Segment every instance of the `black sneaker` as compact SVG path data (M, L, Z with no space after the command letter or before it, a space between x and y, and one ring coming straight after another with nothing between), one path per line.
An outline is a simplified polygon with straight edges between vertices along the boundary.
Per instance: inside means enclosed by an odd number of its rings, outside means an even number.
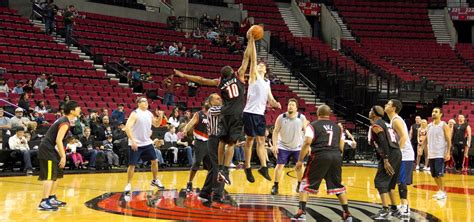
M255 180L252 173L252 169L250 168L246 168L244 169L246 176L247 180L251 183L254 183L255 181Z
M386 209L382 209L376 214L371 216L372 219L377 220L389 220L391 219L390 210Z
M298 184L296 188L296 193L299 193L300 192L300 188L301 182L298 182Z
M59 200L55 197L57 196L52 196L49 200L50 204L53 206L59 207L63 207L67 205L67 203Z
M186 192L192 192L193 190L192 182L189 182L187 183Z
M278 193L278 186L276 185L274 185L272 186L271 195L277 195Z
M229 176L229 171L224 169L222 170L218 173L218 181L223 182L229 185L231 184L231 182Z
M49 201L49 199L45 199L47 200L42 200L38 207L38 210L45 211L57 211L58 209L58 207L57 206L53 206Z
M262 168L258 169L258 171L263 177L269 181L271 181L272 180L268 172L268 168L266 167L260 167Z
M299 209L295 215L290 219L293 221L306 221L306 212L300 209Z
M390 210L390 215L395 217L400 218L402 217L402 215L401 211L397 208L393 209Z

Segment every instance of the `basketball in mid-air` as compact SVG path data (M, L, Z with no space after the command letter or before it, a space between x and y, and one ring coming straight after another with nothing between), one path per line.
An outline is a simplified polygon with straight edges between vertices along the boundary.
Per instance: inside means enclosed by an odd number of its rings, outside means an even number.
M253 37L255 40L259 40L263 38L264 34L264 30L262 26L258 25L253 25L250 29Z

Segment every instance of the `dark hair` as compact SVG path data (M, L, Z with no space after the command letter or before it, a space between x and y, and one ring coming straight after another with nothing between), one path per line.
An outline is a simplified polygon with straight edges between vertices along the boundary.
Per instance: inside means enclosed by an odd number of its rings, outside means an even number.
M395 108L395 111L397 114L400 113L400 112L403 107L403 106L400 100L394 99L389 100L392 102L392 106L396 107Z
M232 67L228 66L224 66L221 70L221 76L223 79L227 79L231 77L233 73L233 71Z
M438 109L441 114L443 114L443 113L440 107L434 107L433 110Z
M27 93L23 93L20 97L21 98L18 100L23 100L24 102L26 95L27 97Z
M298 108L298 101L294 98L290 98L288 101L288 105L290 102L294 102Z
M64 112L67 116L68 115L74 110L78 107L79 107L77 102L72 100L69 101L64 104Z
M68 141L68 143L77 138L74 137L76 136L67 136L65 139L67 143Z
M69 95L65 95L63 99L65 101L67 97L69 100L71 99Z
M373 106L372 108L372 112L377 116L382 117L384 116L384 109L380 106Z

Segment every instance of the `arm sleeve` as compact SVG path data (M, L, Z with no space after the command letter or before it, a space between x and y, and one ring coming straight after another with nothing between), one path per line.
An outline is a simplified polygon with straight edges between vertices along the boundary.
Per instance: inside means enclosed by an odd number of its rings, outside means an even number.
M377 151L382 157L382 158L387 159L388 157L389 149L389 145L383 130L381 127L376 125L377 126L372 126L372 129L376 135L375 136L377 137L377 141L379 142L376 147ZM378 134L377 132L378 130Z

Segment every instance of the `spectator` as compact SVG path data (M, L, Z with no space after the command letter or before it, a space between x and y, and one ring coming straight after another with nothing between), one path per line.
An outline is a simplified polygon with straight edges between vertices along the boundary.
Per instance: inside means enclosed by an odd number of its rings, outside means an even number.
M146 51L150 53L153 53L154 51L153 45L152 47L149 43L145 48Z
M94 143L94 139L92 135L91 137L91 130L88 126L84 129L84 133L83 135L80 139L81 144L82 142L82 147L79 148L77 152L79 152L84 158L84 160L88 160L89 161L88 168L91 169L95 169L95 167L96 157L99 151L95 148Z
M108 109L104 108L103 109L102 107L101 112L100 116L99 117L101 121L105 116L110 117L108 111Z
M48 88L53 89L57 89L58 87L56 82L55 81L53 76L51 75L50 75L47 80L48 82L47 84Z
M21 95L18 103L18 106L22 108L27 112L31 112L34 111L34 108L31 108L29 102L29 94L27 93L25 93Z
M190 167L192 165L193 159L192 149L191 145L193 144L193 137L191 136L186 135L183 131L186 124L180 124L179 128L179 132L177 134L177 140L178 138L177 144L178 146L182 146L180 147L185 150L188 162L188 164L186 164Z
M121 64L120 71L125 71L127 72L131 70L131 68L130 61L126 60L126 58L125 57L121 57L119 62L120 66Z
M193 46L188 52L188 56L190 57L199 58L197 59L202 59L203 57L200 50L197 49L197 45L195 44L193 44Z
M250 22L248 17L245 17L242 21L240 25L240 27L239 32L240 36L246 37L246 35L251 26Z
M30 120L28 118L24 117L23 116L23 109L19 107L20 108L16 108L15 112L15 116L11 118L11 124L12 128L23 127L25 131L26 129L27 131L27 127L31 124L32 124Z
M125 117L124 106L123 104L119 104L117 109L112 112L112 121L116 123L121 123L125 121Z
M187 82L188 88L188 96L191 97L195 97L196 95L197 90L199 86L199 84L195 82L189 81Z
M82 155L78 152L78 148L83 146L79 140L77 140L74 136L70 136L66 138L67 144L65 148L68 153L68 156L73 160L73 164L74 164L76 168L83 168L84 162Z
M36 111L33 111L32 115L31 120L37 123L37 125L41 125L46 123L48 122L44 119L43 115Z
M141 93L143 90L143 85L141 75L141 71L138 67L134 72L133 70L131 74L131 78L132 84L133 92L136 92Z
M68 95L64 95L66 96L62 99L64 100L60 102L60 109L63 109L64 104L66 104L69 100L70 102L70 96Z
M18 127L14 129L16 130L16 131L15 135L9 138L9 146L11 150L14 150L22 154L23 158L23 162L25 166L26 174L28 175L32 175L33 171L31 170L33 169L31 161L32 157L37 155L37 150L31 150L29 147L28 142L24 134L25 134L25 129L22 127Z
M96 136L96 133L99 127L100 123L100 119L98 114L97 111L93 110L91 110L89 117L89 126L91 129L92 135Z
M43 11L43 17L45 24L45 33L48 35L52 35L53 31L54 33L55 25L55 16L57 13L59 9L54 3L54 0L48 0L46 5L44 6Z
M6 147L4 145L4 141L3 139L5 135L9 135L11 127L11 122L9 117L4 116L4 111L3 107L0 107L0 145L1 143L2 147ZM6 140L5 142L7 142Z
M176 43L174 41L171 46L170 44L168 51L168 54L172 56L180 56L179 52L178 51L178 47Z
M198 39L204 38L203 37L201 31L198 26L193 32L192 37Z
M119 158L117 154L113 151L113 137L111 133L106 135L106 140L103 141L103 149L107 159L109 166L119 167Z
M240 44L239 44L234 40L235 41L230 41L230 44L228 45L229 53L234 54L242 54L243 52Z
M96 132L93 134L96 136L96 140L99 141L103 141L107 139L106 136L109 135L113 136L112 133L112 128L110 124L110 121L108 116L103 116L102 119L102 124L98 126Z
M17 94L23 94L24 92L23 88L23 84L22 81L18 80L17 82L16 80L16 86L13 88L12 93Z
M222 19L220 15L221 14L216 14L216 16L213 22L214 28L216 29L220 29L222 26Z
M156 139L154 139L153 143L155 150L155 151L157 158L158 163L161 165L165 164L165 162L162 156L162 154L160 148L160 147L164 145L164 140Z
M33 86L33 81L30 79L29 81L28 79L25 85L23 85L23 92L26 93L31 93L29 94L33 93L33 89L34 85Z
M3 93L8 95L8 94L10 91L9 87L8 86L8 85L3 78L0 78L0 93Z
M169 77L164 80L165 88L165 89L164 102L163 100L164 105L170 106L174 106L174 87L175 89L174 75L170 75Z
M244 154L244 147L246 140L245 141L245 136L242 136L237 142L235 146L235 150L233 159L237 164L237 168L239 168L239 169L244 167L244 163L245 159Z
M180 56L184 57L188 57L187 53L186 48L185 46L182 46L180 50L178 52Z
M74 12L75 14L75 9L74 5L69 5L68 10L63 14L66 36L66 44L71 45L72 43L72 39L73 25L75 24L74 19L75 19Z
M71 122L70 131L71 131L73 135L78 137L82 135L83 133L83 127L81 122L80 119L78 119L73 122Z
M218 33L212 30L212 28L209 28L207 33L206 35L207 39L208 39L214 42L217 38L219 35Z
M164 43L165 42L161 41L160 42L156 44L154 50L155 54L162 55L166 55L168 54L164 45Z
M208 17L207 13L203 13L202 17L199 20L200 24L206 27L211 28L213 27L212 20L211 22L209 15Z
M146 82L153 82L153 80L151 72L147 72L142 76L142 80Z
M168 119L168 123L176 128L181 124L179 122L180 118L179 111L178 107L175 107L172 111L172 112L169 118Z
M47 87L48 89L48 82L46 78L46 74L43 73L40 77L38 77L34 85L35 90L36 89L39 89L42 94Z
M44 114L49 112L49 111L46 107L45 102L44 100L40 100L37 104L37 106L36 106L34 111L40 113L41 115L45 115Z
M192 118L192 114L190 110L186 110L184 113L184 116L183 116L179 118L179 122L180 126L182 124L187 124L190 120Z

